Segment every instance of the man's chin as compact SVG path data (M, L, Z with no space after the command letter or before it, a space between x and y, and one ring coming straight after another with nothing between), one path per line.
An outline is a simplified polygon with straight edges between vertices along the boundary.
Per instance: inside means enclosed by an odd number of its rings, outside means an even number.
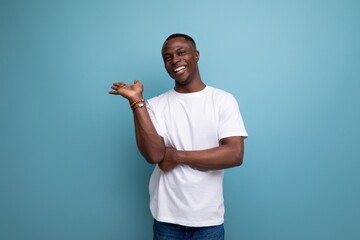
M177 85L182 86L184 86L188 84L187 80L181 79L174 79Z
M188 81L188 77L181 75L183 76L173 76L173 78L175 81L177 83L181 85L186 85Z

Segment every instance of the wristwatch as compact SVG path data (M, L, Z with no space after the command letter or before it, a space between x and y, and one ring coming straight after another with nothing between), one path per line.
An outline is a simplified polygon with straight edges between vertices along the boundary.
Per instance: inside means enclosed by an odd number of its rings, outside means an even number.
M136 103L131 109L133 110L137 108L141 108L145 106L145 104L142 100L142 102Z

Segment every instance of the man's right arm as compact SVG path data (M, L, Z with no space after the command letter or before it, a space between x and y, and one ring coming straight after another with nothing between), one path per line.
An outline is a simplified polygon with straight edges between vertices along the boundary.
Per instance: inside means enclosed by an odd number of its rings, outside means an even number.
M165 146L163 138L158 134L152 122L147 109L145 105L144 107L140 108L136 108L133 110L135 130L137 145L139 150L146 160L150 163L158 163L162 161L164 156L165 150Z
M158 163L162 161L164 156L165 150L165 146L163 138L158 134L152 122L147 109L145 105L144 107L137 107L133 109L134 122L137 145L140 152L149 163ZM130 104L138 101L142 99L143 86L139 81L135 80L133 85L128 85L121 82L115 83L112 86L113 91L110 91L109 94L120 95L125 98L128 99Z

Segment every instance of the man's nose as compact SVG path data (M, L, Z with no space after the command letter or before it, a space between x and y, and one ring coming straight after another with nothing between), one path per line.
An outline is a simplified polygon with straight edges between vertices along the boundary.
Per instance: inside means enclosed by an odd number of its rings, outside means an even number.
M172 59L172 63L171 61L172 65L176 65L180 60L179 56L175 55L174 55Z

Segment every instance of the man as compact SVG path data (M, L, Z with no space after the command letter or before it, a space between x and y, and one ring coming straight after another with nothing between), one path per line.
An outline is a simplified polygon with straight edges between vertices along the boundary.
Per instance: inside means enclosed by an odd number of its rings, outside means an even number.
M114 83L111 88L110 94L120 95L129 100L130 106L133 112L137 145L141 153L148 162L156 165L149 183L150 201L150 207L154 220L154 239L224 239L224 230L223 225L224 217L223 182L224 169L241 165L243 160L244 145L243 140L247 135L237 102L232 95L224 91L205 85L201 79L198 66L199 52L193 39L185 34L173 34L166 39L162 48L162 55L165 67L168 73L175 81L175 87L161 95L150 99L145 103L142 94L144 87L139 81L135 80L133 85L128 85L122 82Z

